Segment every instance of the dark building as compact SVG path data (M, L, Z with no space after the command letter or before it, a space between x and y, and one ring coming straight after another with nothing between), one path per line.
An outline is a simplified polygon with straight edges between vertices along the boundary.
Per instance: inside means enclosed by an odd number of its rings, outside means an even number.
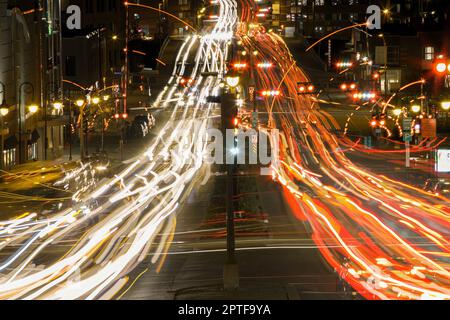
M436 86L446 85L445 79L434 80L433 67L436 57L441 56L448 57L449 51L448 27L449 3L445 0L384 0L380 1L366 0L273 0L258 2L259 8L272 7L271 16L265 20L270 19L269 26L277 30L287 37L299 37L308 45L330 33L353 24L366 22L368 16L366 12L369 5L378 5L381 10L382 30L369 31L364 28L355 28L338 33L316 46L315 50L327 64L330 71L338 71L335 65L339 62L352 61L359 65L364 64L361 68L354 67L349 73L355 80L367 79L376 71L381 72L379 83L382 93L394 92L404 84L416 80L421 77L429 78Z
M111 82L115 75L120 72L124 60L123 55L123 49L125 46L125 29L126 21L125 10L123 6L123 1L117 0L62 0L62 7L63 15L67 18L68 16L66 12L68 6L73 5L79 6L81 10L81 29L68 30L64 24L63 29L63 51L64 79L78 83L85 87L88 87L100 81Z
M173 35L182 35L187 33L184 24L163 12L168 13L192 25L196 24L197 15L199 7L203 5L203 1L197 0L157 0L141 2L144 7L132 5L125 7L122 0L62 0L63 13L69 5L78 5L81 9L81 30L64 30L63 35L64 59L64 75L65 79L78 83L85 87L89 87L97 82L104 84L123 84L125 70L129 75L130 84L139 84L140 72L145 68L154 69L160 48L164 43L165 37ZM129 54L124 54L127 48Z

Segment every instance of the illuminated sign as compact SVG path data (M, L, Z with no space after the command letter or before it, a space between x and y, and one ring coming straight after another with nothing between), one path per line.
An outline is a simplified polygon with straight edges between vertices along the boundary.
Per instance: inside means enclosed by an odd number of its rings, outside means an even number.
M439 172L443 173L450 172L450 150L448 149L438 149L436 155L436 171Z

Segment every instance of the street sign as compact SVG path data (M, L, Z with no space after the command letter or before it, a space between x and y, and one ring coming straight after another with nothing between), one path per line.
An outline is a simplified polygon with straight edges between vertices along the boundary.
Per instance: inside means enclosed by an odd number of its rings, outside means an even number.
M437 126L436 119L422 119L421 123L422 127L421 129L422 137L425 138L435 138L437 135Z
M411 127L412 129L412 118L403 118L402 129L403 127L403 138L404 142L408 142L406 143L412 142Z
M255 98L255 87L253 86L249 86L249 98L250 102L253 102Z
M403 118L403 123L402 128L403 126L403 131L411 131L412 125L412 118Z
M412 142L412 136L410 132L404 132L403 134L403 138L404 142Z
M445 173L446 173L450 172L450 150L448 149L438 149L436 155L436 172Z

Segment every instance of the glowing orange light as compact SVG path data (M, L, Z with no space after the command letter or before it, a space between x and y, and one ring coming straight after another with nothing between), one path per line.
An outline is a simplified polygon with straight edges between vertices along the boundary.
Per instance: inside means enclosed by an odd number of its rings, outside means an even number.
M436 70L438 73L442 73L446 71L447 67L447 65L445 63L441 62L442 63L438 63L436 66Z

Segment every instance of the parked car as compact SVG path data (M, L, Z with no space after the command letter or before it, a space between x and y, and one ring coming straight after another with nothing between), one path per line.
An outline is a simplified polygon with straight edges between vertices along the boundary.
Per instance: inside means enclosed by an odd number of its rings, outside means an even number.
M141 138L147 136L150 132L150 131L155 125L155 119L153 115L149 113L145 114L142 114L135 117L129 129L129 136L132 138Z

